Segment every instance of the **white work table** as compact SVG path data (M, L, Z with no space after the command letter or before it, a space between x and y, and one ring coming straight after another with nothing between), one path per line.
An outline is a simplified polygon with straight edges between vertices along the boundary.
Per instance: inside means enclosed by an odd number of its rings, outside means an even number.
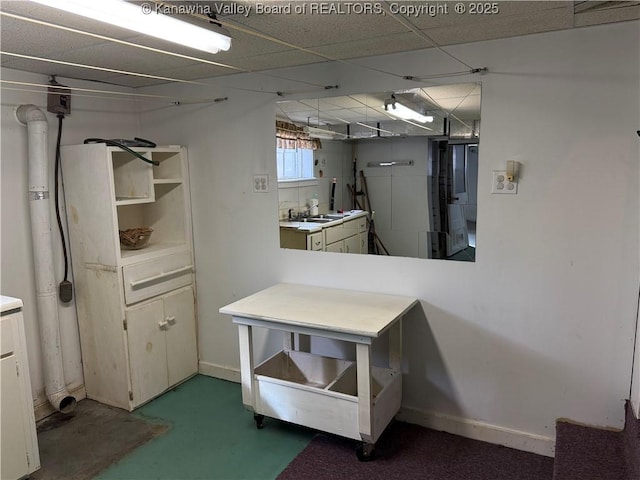
M401 379L402 335L401 320L404 314L418 302L415 298L320 287L288 284L279 284L221 308L219 312L231 315L239 330L242 395L244 405L254 412L258 428L262 428L263 415L325 431L365 442L357 449L360 460L370 459L377 439L400 408L402 385ZM294 351L292 334L302 334L353 342L356 346L356 362ZM256 366L254 361L252 327L261 327L285 332L283 350ZM389 330L389 364L381 367L371 364L371 346L373 341Z

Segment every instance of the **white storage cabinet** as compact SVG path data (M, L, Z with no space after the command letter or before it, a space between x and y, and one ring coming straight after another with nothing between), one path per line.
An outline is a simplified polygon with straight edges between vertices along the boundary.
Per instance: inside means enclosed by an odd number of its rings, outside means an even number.
M132 410L196 373L198 368L192 235L186 150L179 147L133 148L148 159L159 162L159 166L153 166L118 148L98 143L62 147L62 166L83 363L87 396L97 401L125 409ZM119 230L138 227L154 228L148 247L129 251L120 245Z
M1 480L13 480L25 477L40 468L40 463L32 394L29 374L21 300L2 296L2 314L0 322L0 349L1 409L0 474Z

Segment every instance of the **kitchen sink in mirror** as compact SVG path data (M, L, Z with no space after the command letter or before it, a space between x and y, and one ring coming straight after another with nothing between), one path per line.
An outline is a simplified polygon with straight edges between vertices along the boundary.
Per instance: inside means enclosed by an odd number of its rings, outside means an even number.
M445 85L417 87L404 90L277 102L276 108L276 154L278 178L280 241L282 248L466 261L476 261L477 191L481 87L477 82Z

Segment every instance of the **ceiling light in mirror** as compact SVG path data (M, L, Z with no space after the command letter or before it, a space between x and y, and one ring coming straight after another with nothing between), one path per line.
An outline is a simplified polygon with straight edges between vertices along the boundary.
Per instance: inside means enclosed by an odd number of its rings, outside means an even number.
M313 151L314 185L279 189L279 212L281 247L347 253L377 253L397 256L475 261L476 210L480 117L480 85L475 83L415 88L403 91L355 94L338 97L292 100L277 104L277 119L305 126L309 135L323 136L321 148ZM384 106L392 94L400 105L433 117L433 122L423 123L390 115Z
M433 122L434 118L433 116L424 115L416 111L405 106L397 101L393 95L389 100L385 101L384 107L385 111L394 116L406 120L414 120L423 123L428 123Z

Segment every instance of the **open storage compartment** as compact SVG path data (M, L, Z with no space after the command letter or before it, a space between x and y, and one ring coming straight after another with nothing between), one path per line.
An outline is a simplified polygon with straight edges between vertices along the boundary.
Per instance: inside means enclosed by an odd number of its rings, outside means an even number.
M116 200L116 204L122 205L139 203L154 202L154 192L152 186L152 166L126 151L114 150L111 154L113 166L114 187ZM148 155L148 152L139 152L143 155Z
M353 362L315 355L297 351L281 351L255 368L255 375L268 377L273 380L279 380L323 389L341 375Z
M357 440L361 439L359 420L359 402L357 388L357 368L355 362L316 355L303 352L283 350L265 361L254 369L255 391L255 413L343 436ZM401 391L401 374L393 370L374 366L371 370L372 407L374 435L381 433L400 407Z

